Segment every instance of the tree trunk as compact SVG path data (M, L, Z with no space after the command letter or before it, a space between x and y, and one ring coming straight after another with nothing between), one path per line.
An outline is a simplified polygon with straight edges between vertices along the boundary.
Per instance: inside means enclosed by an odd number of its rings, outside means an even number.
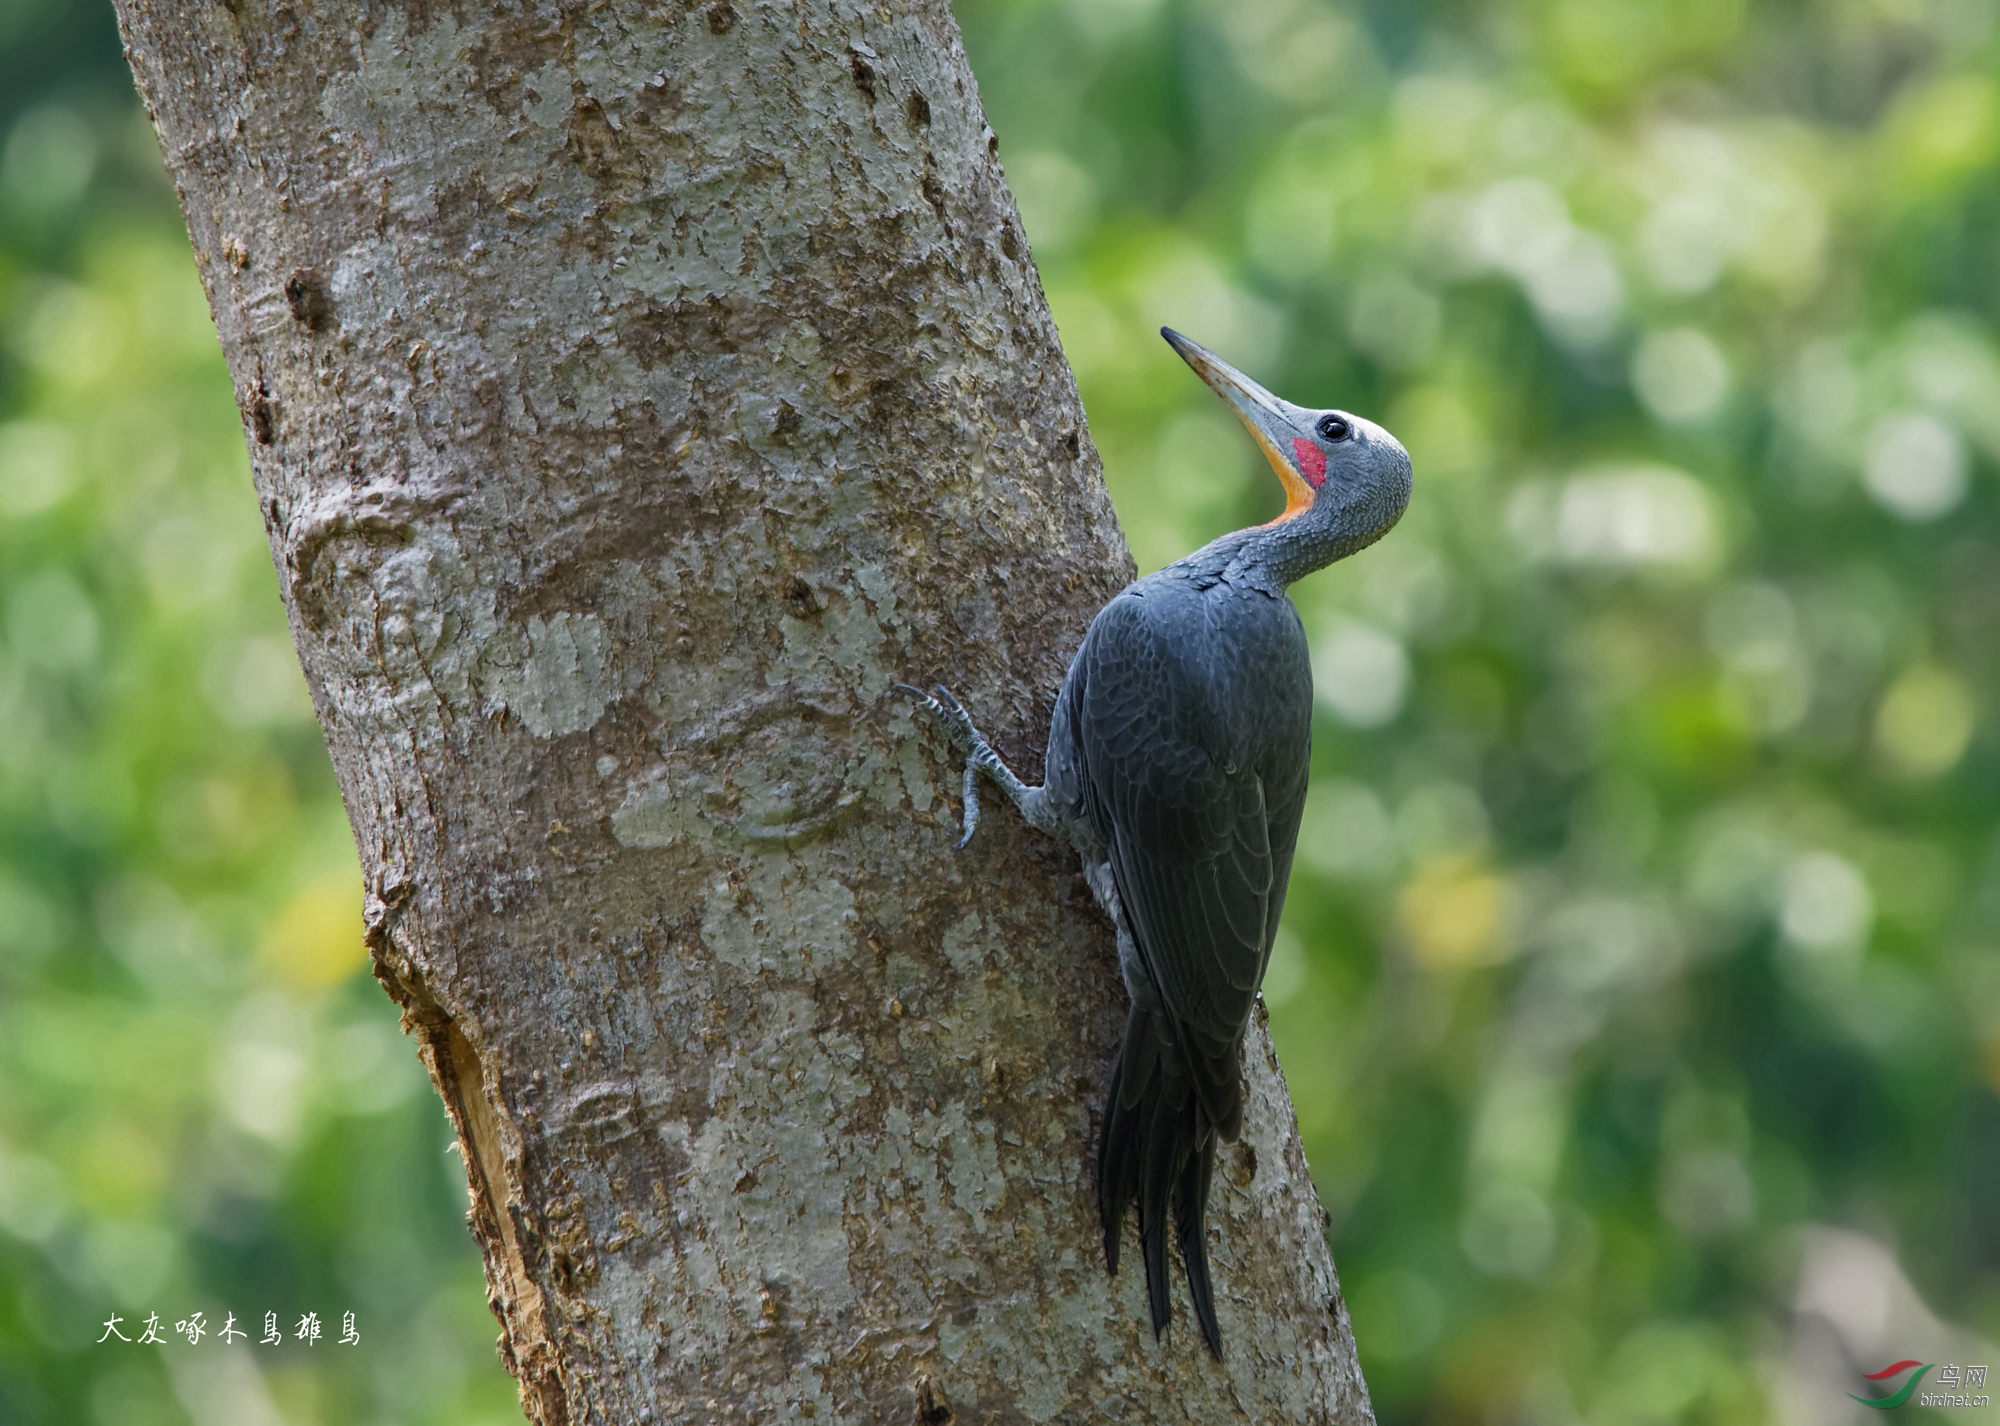
M611 0L448 6L427 0L119 0L130 59L166 152L237 390L283 596L361 852L369 945L460 1133L504 1356L534 1422L1369 1421L1370 1412L1289 1103L1260 1021L1250 1040L1248 1129L1219 1172L1211 1237L1228 1360L1208 1359L1178 1285L1176 1329L1158 1345L1144 1325L1142 1273L1105 1277L1090 1190L1093 1129L1124 1007L1111 940L1069 853L997 807L969 851L953 854L956 771L884 693L897 678L946 677L1020 766L1031 768L1066 661L1089 618L1131 569L947 6Z

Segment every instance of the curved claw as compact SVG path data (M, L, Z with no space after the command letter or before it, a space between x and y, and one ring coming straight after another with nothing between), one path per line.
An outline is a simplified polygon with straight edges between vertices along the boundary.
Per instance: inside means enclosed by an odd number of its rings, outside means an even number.
M964 832L953 848L960 851L970 842L980 818L977 792L978 754L982 741L967 712L948 688L939 683L929 693L911 684L898 683L891 686L891 692L909 699L938 721L955 749L966 756L962 787L962 796Z
M890 692L905 698L949 728L951 720L948 711L935 697L916 686L904 683L898 683L891 686Z
M962 752L973 754L985 746L985 741L973 723L969 714L947 687L938 684L934 689L934 702L938 707L956 746Z
M936 719L959 751L967 752L977 747L981 739L967 712L948 688L936 684L929 693L907 684L895 684L891 691L907 697Z

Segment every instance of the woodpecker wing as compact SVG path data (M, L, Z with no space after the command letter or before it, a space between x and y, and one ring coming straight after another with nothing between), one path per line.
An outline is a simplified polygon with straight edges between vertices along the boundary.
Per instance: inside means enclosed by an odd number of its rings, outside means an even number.
M1208 1120L1233 1136L1240 1118L1241 1089L1237 1054L1281 910L1304 795L1309 754L1310 671L1294 611L1264 595L1161 590L1152 598L1133 590L1105 608L1086 642L1082 707L1075 709L1087 804L1109 849L1113 874L1140 953Z

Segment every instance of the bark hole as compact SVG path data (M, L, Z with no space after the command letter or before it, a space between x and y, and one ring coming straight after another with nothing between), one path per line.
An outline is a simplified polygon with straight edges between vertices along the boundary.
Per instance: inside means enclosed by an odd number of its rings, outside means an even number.
M877 95L875 72L865 59L858 54L851 56L851 70L855 86L871 104L875 102Z
M956 1418L946 1399L941 1385L929 1376L921 1376L914 1385L916 1426L952 1426Z
M324 275L316 268L302 267L293 271L286 281L283 289L287 304L294 318L314 332L326 331L331 325L333 312L331 297Z
M246 402L246 415L253 437L259 445L272 445L275 438L275 422L270 388L266 382L259 380Z
M783 591L783 598L794 614L801 618L812 618L823 612L825 606L823 600L810 582L801 575L794 573L786 580Z

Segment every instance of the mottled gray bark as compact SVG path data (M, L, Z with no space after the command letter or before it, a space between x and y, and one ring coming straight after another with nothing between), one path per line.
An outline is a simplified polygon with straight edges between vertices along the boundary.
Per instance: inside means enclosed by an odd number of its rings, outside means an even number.
M1066 851L997 809L969 852L951 853L954 773L884 692L897 677L945 675L1028 768L1070 649L1130 567L946 5L558 3L119 0L130 56L177 185L238 393L283 594L361 851L371 951L460 1131L504 1354L534 1421L1366 1421L1370 1414L1290 1109L1261 1024L1251 1039L1249 1130L1220 1173L1211 1233L1229 1360L1209 1361L1185 1309L1166 1344L1150 1340L1139 1272L1104 1276L1088 1171L1095 1111L1123 1010L1110 938Z

